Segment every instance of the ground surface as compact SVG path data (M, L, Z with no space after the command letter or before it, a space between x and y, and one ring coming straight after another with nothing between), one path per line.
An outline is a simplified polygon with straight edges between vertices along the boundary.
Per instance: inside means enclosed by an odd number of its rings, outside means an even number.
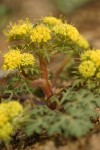
M35 135L34 137L26 139L22 137L16 137L16 140L13 141L13 145L10 145L9 150L100 150L100 124L96 125L95 124L95 129L88 134L87 135L87 136L77 139L73 138L73 139L66 138L66 139L60 136L52 137L48 139L47 137L43 135L41 136ZM6 148L2 148L1 146L0 150L6 150Z

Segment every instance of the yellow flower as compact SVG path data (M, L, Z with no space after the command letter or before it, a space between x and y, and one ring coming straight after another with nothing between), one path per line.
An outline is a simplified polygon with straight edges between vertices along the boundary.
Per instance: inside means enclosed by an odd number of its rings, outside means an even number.
M0 139L4 141L6 143L7 141L8 143L11 137L12 132L13 134L13 127L9 122L3 125L5 126L1 127L0 128Z
M77 29L73 26L71 25L67 25L67 35L72 41L77 42L79 38L79 33Z
M14 40L21 39L26 36L27 36L30 31L31 30L33 25L30 23L28 19L24 20L26 21L21 20L20 19L16 25L16 22L13 26L13 24L9 24L11 25L9 26L7 31L3 32L5 33L5 36L6 34L9 40L13 40L16 39Z
M59 24L55 26L54 25L53 31L57 34L64 36L67 36L67 24Z
M21 55L21 66L23 66L34 65L35 61L35 57L31 54L27 53L25 53Z
M63 24L59 24L55 26L54 26L53 30L55 33L56 34L63 36L64 38L68 40L69 39L70 39L75 42L77 42L79 38L79 33L77 29L73 26L68 24L65 24L61 23Z
M15 101L9 101L11 102L1 103L0 106L0 123L3 122L1 123L5 122L4 123L9 120L11 121L12 118L13 120L13 118L18 116L19 114L23 112L23 108L21 104L19 102Z
M89 50L87 51L81 55L81 60L92 60L95 64L97 68L100 67L100 50Z
M18 116L19 114L23 112L23 108L21 104L19 102L15 101L10 101L9 103L8 101L7 108L7 115L10 119L14 119L13 118Z
M51 33L50 29L49 29L46 27L42 25L39 25L34 28L33 29L31 32L30 39L31 37L32 42L40 43L49 41L51 38L51 34L49 33Z
M4 57L4 65L1 67L5 70L10 70L11 71L18 68L20 66L21 62L21 55L19 50L18 49L16 50L10 49L10 51L5 54L4 53L3 59Z
M81 60L86 60L90 59L90 57L92 54L92 50L89 50L85 51L85 52L81 54Z
M15 129L14 128L14 123L13 125L15 117L18 117L20 114L21 113L23 112L23 108L21 104L19 102L15 101L9 101L11 102L1 103L0 106L0 140L1 140L6 143L9 142L9 141L11 137L11 135Z
M94 76L96 69L95 65L92 61L88 60L82 62L81 63L79 66L79 68L78 68L81 75L86 78Z
M6 111L7 103L0 103L0 112L5 113Z
M96 78L99 78L100 80L100 71L96 74Z
M89 44L87 40L81 35L80 36L78 41L78 45L83 48L85 49L89 48Z
M0 128L4 126L8 121L8 116L7 118L6 112L0 110Z
M62 23L62 21L61 20L51 16L47 16L49 17L45 17L42 19L45 24L50 25L56 25Z
M7 108L6 110L7 106L7 103L1 103L0 106L0 127L4 126L8 121L9 119L7 115Z

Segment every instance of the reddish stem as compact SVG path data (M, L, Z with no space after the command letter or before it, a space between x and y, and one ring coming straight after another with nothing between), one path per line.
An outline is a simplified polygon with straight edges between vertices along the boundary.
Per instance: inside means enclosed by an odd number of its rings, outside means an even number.
M51 86L48 80L48 73L47 68L47 64L46 60L41 57L39 57L40 64L41 72L42 70L41 74L41 78L45 80L45 84L42 88L46 98L48 99L53 93L52 90Z

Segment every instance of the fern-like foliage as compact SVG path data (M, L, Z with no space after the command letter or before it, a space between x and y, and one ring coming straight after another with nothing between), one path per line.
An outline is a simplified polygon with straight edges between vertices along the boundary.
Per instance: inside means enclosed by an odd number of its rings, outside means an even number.
M33 88L29 86L29 81L31 80L26 79L28 80L25 80L16 75L14 76L10 79L7 81L7 85L1 86L0 89L3 95L4 94L11 94L12 92L13 95L17 95L22 93L29 94L35 91L35 87L33 90Z
M72 86L77 89L77 88L80 89L78 88L83 88L91 91L95 94L96 94L100 95L100 80L98 79L93 78L95 79L86 79L76 76L73 77L73 82Z
M95 108L100 106L100 101L98 96L88 91L84 90L82 90L76 91L71 88L70 88L63 92L62 97L60 101L58 100L57 104L62 108L61 111L57 109L56 110L52 110L47 107L46 105L38 106L37 106L31 110L30 116L31 118L27 124L25 128L27 135L31 135L34 133L39 133L39 134L43 131L41 130L45 130L48 135L53 135L58 134L63 135L67 137L68 136L79 137L84 135L88 132L93 128L93 124L90 119L91 117L95 117L94 118L98 115L96 111L95 112ZM56 100L57 102L57 97Z

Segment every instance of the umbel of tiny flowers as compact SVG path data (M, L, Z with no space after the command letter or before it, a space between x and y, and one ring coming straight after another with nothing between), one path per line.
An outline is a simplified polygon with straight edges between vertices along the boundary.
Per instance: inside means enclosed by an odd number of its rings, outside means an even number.
M14 123L14 119L18 117L22 112L23 114L23 110L24 110L22 106L19 102L15 101L8 101L10 102L5 102L4 104L4 102L0 104L0 140L1 140L7 145L9 142L11 138L11 136L14 132L15 131L15 127L13 123Z
M5 54L3 55L4 61L4 63L2 67L4 70L14 71L12 70L19 69L21 71L23 67L32 66L34 66L35 62L35 58L32 54L28 53L21 53L19 49L18 48L16 49L9 48L9 51Z
M25 21L18 21L18 23L13 25L11 24L5 32L6 36L7 36L9 41L19 41L19 43L15 44L15 48L16 46L20 47L20 50L23 51L25 50L25 52L27 51L36 55L39 59L41 71L41 78L45 81L45 85L42 87L45 94L46 98L48 98L53 94L50 82L49 83L48 74L47 63L49 62L51 57L55 54L60 52L61 53L68 53L69 50L72 50L74 53L78 49L85 50L89 46L85 39L81 37L77 29L73 26L69 24L64 21L64 22L60 19L54 18L56 17L48 16L50 17L45 17L41 19L40 20L37 24L33 24L33 26L27 18ZM10 61L10 66L6 61L7 57L6 55L4 56L5 62L3 68L6 69L16 69L16 68L21 66L20 64L20 60L22 65L22 62L19 58L19 64L14 63L11 68L11 63Z
M79 72L82 76L82 77L87 78L91 78L89 79L94 78L100 79L100 50L89 50L87 51L82 54L81 55L80 60L81 60L80 64L78 68Z
M23 20L19 20L17 23L13 24L11 22L10 25L6 28L8 29L4 30L4 34L7 36L9 41L17 40L21 40L24 39L24 40L28 38L29 33L33 26L31 22L30 22L28 18L24 21Z
M80 35L80 37L78 41L78 45L84 49L88 49L89 47L89 42L83 37L85 36ZM83 52L82 51L82 53L83 53Z
M58 24L61 24L62 22L62 20L60 19L58 19L52 16L46 16L48 17L43 17L42 20L42 22L46 25L50 27L52 27Z
M71 25L65 23L59 24L61 25L58 24L55 26L53 28L54 33L58 35L59 37L60 38L65 40L66 41L70 39L75 42L77 42L79 39L79 33L77 29Z
M40 45L44 42L45 43L49 41L50 39L51 41L51 33L50 29L46 27L43 25L38 25L31 31L30 38L33 43L40 44Z

